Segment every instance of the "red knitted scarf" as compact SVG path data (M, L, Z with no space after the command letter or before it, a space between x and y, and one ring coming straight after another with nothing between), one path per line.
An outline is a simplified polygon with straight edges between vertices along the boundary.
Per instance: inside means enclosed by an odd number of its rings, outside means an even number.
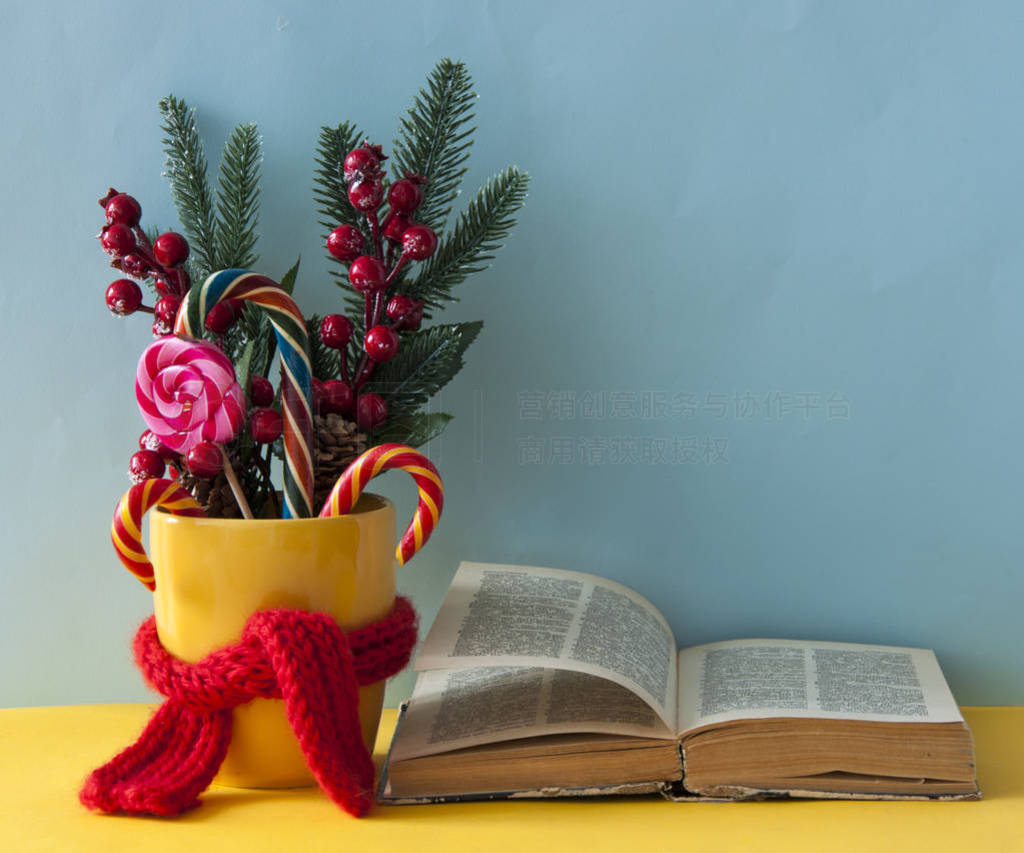
M199 804L198 796L210 784L226 754L231 737L232 709L257 697L283 699L286 715L315 779L332 800L354 816L365 815L373 802L374 766L362 739L358 711L358 688L397 673L408 663L416 638L416 614L408 600L398 596L391 614L377 622L345 634L328 614L282 609L256 613L248 620L238 643L213 652L194 665L171 656L160 644L153 616L141 625L133 644L135 659L147 682L166 698L136 742L90 775L80 793L81 802L90 808L110 812L174 815Z

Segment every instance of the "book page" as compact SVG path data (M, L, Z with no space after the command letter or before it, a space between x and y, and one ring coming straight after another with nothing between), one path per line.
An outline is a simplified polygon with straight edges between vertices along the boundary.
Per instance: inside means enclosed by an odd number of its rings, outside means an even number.
M548 734L593 733L674 739L674 733L644 700L631 691L606 679L580 672L536 667L486 667L428 671L420 674L392 750L392 761L430 755L470 746Z
M619 584L587 574L553 569L463 562L419 653L415 670L467 668L485 666L560 668L608 679L636 693L652 707L670 729L674 724L676 695L675 639L665 619L645 598Z
M894 722L949 722L963 719L932 651L923 649L822 642L778 640L736 640L688 648L679 652L678 732L685 733L696 728L734 720L776 717L809 717Z

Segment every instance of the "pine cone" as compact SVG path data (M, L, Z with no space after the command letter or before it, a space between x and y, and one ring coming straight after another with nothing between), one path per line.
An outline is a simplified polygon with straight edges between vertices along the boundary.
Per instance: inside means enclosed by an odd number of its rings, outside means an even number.
M241 518L241 513L236 500L226 477L223 472L212 478L197 478L185 471L180 478L182 486L189 490L205 511L209 518Z
M366 436L359 431L357 425L339 415L331 413L324 416L314 415L314 441L315 445L314 458L315 481L314 488L314 512L318 513L342 473L358 456L366 450Z

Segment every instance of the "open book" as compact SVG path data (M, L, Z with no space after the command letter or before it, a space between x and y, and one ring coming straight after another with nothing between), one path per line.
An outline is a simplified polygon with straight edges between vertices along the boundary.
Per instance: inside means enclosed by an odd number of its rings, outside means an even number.
M678 650L667 621L650 602L620 584L587 574L530 567L462 563L417 659L418 683L399 723L381 782L381 800L395 802L498 796L540 796L661 791L674 799L775 796L977 798L973 741L932 652L922 649L765 639L727 641Z

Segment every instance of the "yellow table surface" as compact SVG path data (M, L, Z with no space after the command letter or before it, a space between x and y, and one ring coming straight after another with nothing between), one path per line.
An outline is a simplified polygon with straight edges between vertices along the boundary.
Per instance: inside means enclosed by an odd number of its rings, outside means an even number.
M1024 851L1024 708L967 708L964 713L975 736L983 801L960 803L813 801L786 801L719 804L675 804L653 797L592 800L487 802L421 806L378 806L367 818L355 819L340 811L314 788L268 791L210 788L198 809L174 819L104 816L88 812L77 802L77 789L85 775L129 743L144 724L153 705L124 704L0 710L0 850L118 850L228 851L243 850L357 851L492 850L673 850L784 850L788 851L925 850ZM396 712L386 709L378 745L379 760L393 730Z

